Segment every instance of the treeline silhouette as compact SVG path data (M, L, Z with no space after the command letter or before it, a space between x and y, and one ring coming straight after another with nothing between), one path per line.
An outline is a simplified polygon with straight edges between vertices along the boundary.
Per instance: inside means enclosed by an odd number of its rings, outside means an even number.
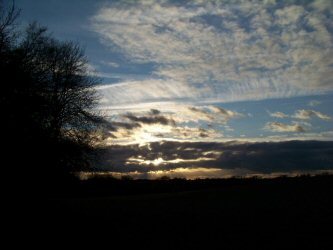
M0 1L0 74L2 86L0 104L2 117L1 121L3 161L4 162L14 185L24 183L30 186L44 184L43 188L57 184L61 185L72 178L70 173L78 169L87 169L94 157L93 145L96 139L93 132L101 125L102 119L93 110L98 101L98 97L93 87L99 80L88 72L87 59L84 52L78 44L69 41L60 41L51 36L45 28L36 23L30 23L24 32L18 31L16 22L20 12L13 4L9 9Z
M197 179L190 180L183 178L168 178L165 176L161 178L149 180L147 179L136 179L124 178L120 179L107 176L108 177L96 176L91 178L77 183L66 193L66 197L99 197L136 195L172 193L221 189L237 188L249 188L256 189L265 186L277 187L281 188L282 186L287 189L290 187L294 188L296 187L301 188L313 186L324 186L332 188L333 175L326 173L316 175L302 175L291 177L284 175L273 178L262 178L258 176L249 177L245 178L241 177L232 177L224 179L219 178Z

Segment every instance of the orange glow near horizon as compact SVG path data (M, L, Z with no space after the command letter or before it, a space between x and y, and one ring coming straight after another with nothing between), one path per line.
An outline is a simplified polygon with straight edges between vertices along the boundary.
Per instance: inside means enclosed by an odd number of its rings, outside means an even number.
M145 160L140 157L141 158L138 158L130 157L126 163L127 164L131 164L148 165L152 165L157 166L167 164L169 164L186 163L184 162L188 163L204 161L208 161L215 160L215 158L201 157L200 157L196 159L183 159L179 158L171 160L165 160L161 157L159 157L153 160Z

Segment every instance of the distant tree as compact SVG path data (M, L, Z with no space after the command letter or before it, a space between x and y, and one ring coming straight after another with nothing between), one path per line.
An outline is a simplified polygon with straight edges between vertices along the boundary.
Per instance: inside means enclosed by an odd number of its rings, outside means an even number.
M122 175L121 178L121 180L130 181L128 180L133 180L133 177L130 175Z
M169 176L163 175L165 176L161 176L160 178L157 179L164 181L167 181L171 179Z

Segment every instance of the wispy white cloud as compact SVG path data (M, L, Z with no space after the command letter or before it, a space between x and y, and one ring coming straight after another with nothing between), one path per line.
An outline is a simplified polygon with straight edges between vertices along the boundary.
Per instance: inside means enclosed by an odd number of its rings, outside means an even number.
M193 99L200 95L200 91L189 84L185 83L182 83L170 80L169 81L158 79L144 79L146 80L134 81L126 81L119 83L108 85L104 85L96 87L96 89L100 94L102 96L109 100L108 103L104 103L105 106L108 106L136 104L147 102L160 101L158 102L171 100L175 101L179 101Z
M278 118L286 118L290 117L303 120L308 120L314 117L324 120L330 120L331 118L331 117L318 111L310 110L306 110L302 109L300 110L296 110L294 115L289 115L282 112L274 112L272 113L268 112L271 117ZM318 104L318 102L310 101L309 106L310 104L313 106Z
M132 63L155 63L155 69L151 76L149 88L157 88L155 96L148 90L147 96L136 90L140 86L145 86L147 82L131 82L126 89L112 89L116 99L144 101L150 100L186 98L185 99L233 101L260 99L322 93L332 89L333 76L332 72L333 56L332 34L330 30L332 25L329 17L332 13L332 5L317 1L301 5L291 2L276 5L274 1L258 2L236 1L233 5L228 1L202 1L188 2L182 5L164 1L124 3L120 2L104 5L92 19L92 29L99 34L103 43L112 48L117 47Z
M214 112L215 114L223 116L225 120L227 120L235 118L243 117L244 115L235 111L229 110L226 109L218 106L209 106L208 108Z
M311 100L308 104L308 106L314 107L319 105L322 103L320 101L316 100Z
M101 61L102 64L113 68L118 68L119 66L119 64L113 61Z
M305 130L303 126L297 123L289 124L282 123L278 122L269 122L265 125L264 129L267 130L274 132L305 132Z
M290 116L282 112L277 111L279 112L277 112L269 113L270 116L276 118L287 118Z
M180 121L186 122L187 121L197 121L199 120L211 122L222 124L226 124L230 119L240 118L245 116L244 115L235 111L229 110L223 108L218 106L209 105L207 106L199 106L201 107L192 106L188 107L188 110L182 113L180 113L179 118L180 116Z
M330 120L331 118L331 117L318 111L311 110L307 110L301 109L303 110L297 110L294 115L293 117L297 119L306 120L308 120L314 117L316 117L323 120Z

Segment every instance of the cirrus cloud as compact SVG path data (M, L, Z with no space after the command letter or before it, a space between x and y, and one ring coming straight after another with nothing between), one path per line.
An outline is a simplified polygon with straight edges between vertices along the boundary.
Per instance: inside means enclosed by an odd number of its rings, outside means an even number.
M176 4L171 1L142 1L130 3L120 2L105 5L91 18L91 27L100 36L102 43L112 49L116 49L131 62L137 64L152 63L154 67L153 71L147 75L150 87L158 91L146 91L149 93L141 93L141 81L127 84L125 91L113 88L113 100L135 100L140 101L168 99L222 100L227 101L260 99L323 93L333 89L333 76L332 71L333 59L332 26L330 18L333 12L332 3L324 8L319 0L306 2L290 1L283 3L253 1L249 3L245 1L236 1L232 4L228 1L198 1ZM127 99L122 99L124 94L128 94Z
M277 122L269 122L265 125L264 129L274 132L305 132L305 130L303 126L297 123L292 124L288 124Z
M303 110L297 110L293 117L298 119L307 120L311 119L312 117L316 117L323 120L330 120L331 118L331 117L318 111L311 110L307 110L301 109Z
M286 118L290 116L282 112L277 111L279 112L270 113L268 114L272 117L279 118Z

